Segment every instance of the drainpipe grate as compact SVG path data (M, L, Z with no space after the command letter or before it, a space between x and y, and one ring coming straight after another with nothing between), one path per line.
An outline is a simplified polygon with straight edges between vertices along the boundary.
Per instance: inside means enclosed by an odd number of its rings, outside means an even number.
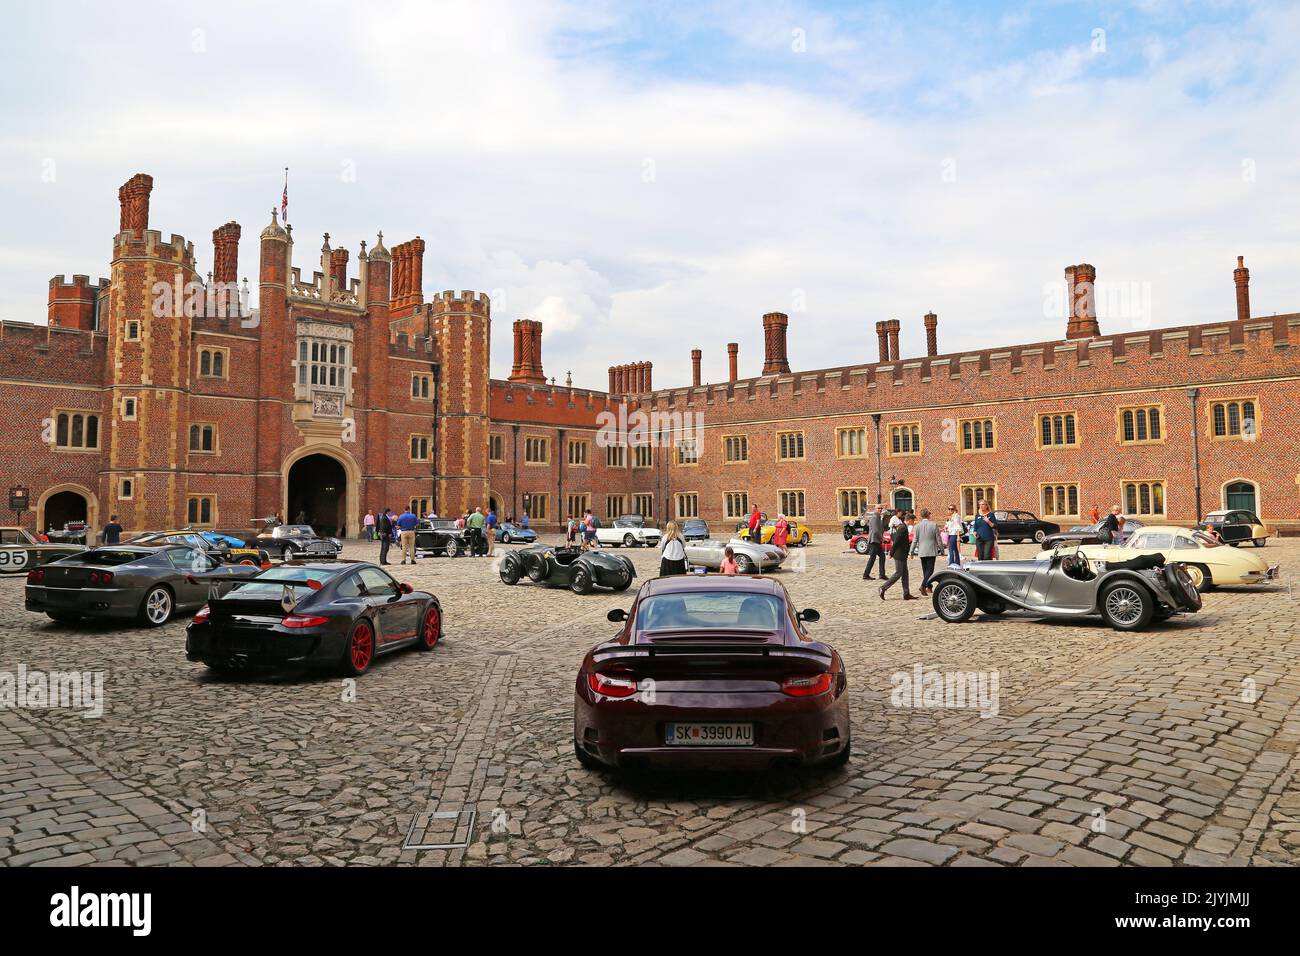
M425 812L416 815L407 834L403 849L416 850L455 849L467 847L473 835L476 815L475 810Z

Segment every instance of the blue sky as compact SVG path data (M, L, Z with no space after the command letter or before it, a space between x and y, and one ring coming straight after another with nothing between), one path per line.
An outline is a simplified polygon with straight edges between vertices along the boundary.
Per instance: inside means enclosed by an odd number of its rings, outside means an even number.
M66 4L12 10L0 46L0 319L43 322L50 275L106 272L119 184L139 170L155 175L152 226L193 239L203 269L211 262L210 230L233 217L244 225L240 272L255 274L256 236L279 197L281 168L289 165L297 266L310 273L322 231L354 252L382 228L390 245L419 233L426 240L425 291L474 288L494 296L494 375L508 374L511 319L541 318L547 374L602 388L608 364L652 359L658 386L687 382L691 347L703 348L706 379L724 377L726 341L740 341L742 374L758 373L763 312L789 312L791 362L801 369L875 359L874 322L898 317L906 355L923 350L922 314L937 311L943 351L1057 338L1064 329L1058 294L1064 266L1085 260L1098 267L1103 333L1232 317L1235 255L1246 255L1256 315L1300 310L1300 71L1293 49L1300 22L1296 3L743 3L509 2L274 5L233 0L219 4Z

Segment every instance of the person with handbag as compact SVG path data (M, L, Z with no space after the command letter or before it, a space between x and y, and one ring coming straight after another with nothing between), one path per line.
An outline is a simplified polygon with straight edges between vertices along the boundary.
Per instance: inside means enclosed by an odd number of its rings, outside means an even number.
M661 546L661 559L660 576L686 574L686 557L683 539L675 521L668 521Z
M976 546L977 560L984 561L993 559L997 535L996 524L990 511L990 507L987 499L982 499L979 504L979 509L973 523L973 531Z

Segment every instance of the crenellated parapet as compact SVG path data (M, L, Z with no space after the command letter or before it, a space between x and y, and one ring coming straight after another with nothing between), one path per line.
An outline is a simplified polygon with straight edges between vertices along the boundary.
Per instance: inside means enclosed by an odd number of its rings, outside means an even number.
M82 386L100 387L104 384L107 346L107 337L105 333L83 329L5 321L0 323L0 379L12 379L37 382L66 383Z

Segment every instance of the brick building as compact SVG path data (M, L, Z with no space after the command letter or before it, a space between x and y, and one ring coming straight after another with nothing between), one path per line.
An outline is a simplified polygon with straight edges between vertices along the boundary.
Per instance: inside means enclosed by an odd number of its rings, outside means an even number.
M1256 510L1271 524L1300 524L1300 467L1291 444L1300 436L1300 314L1250 318L1248 270L1237 261L1235 317L1199 326L1101 334L1095 312L1091 264L1066 269L1070 308L1063 339L941 355L936 315L925 315L926 355L901 356L899 319L876 322L878 360L792 373L787 356L788 316L764 315L761 374L742 379L737 345L728 345L728 380L703 383L701 350L692 350L690 386L655 389L650 362L613 366L605 392L549 383L543 370L540 322L514 321L512 374L504 381L489 379L490 305L484 294L443 292L424 301L422 239L358 249L356 277L349 277L349 251L325 241L310 281L292 266L294 238L275 218L259 233L258 314L249 316L239 304L237 223L214 230L213 272L200 276L192 243L148 229L152 179L138 174L120 189L121 217L107 280L51 279L48 326L5 322L0 329L0 404L11 427L0 439L9 483L29 486L35 509L26 520L46 528L83 516L96 528L113 512L132 530L182 524L241 529L262 515L306 516L322 530L356 534L365 510L408 505L449 515L488 502L503 515L527 512L544 528L588 507L605 516L638 511L659 520L696 515L725 528L755 505L829 530L873 501L971 511L982 496L1068 524L1114 503L1147 520L1191 521L1199 512L1230 505Z

